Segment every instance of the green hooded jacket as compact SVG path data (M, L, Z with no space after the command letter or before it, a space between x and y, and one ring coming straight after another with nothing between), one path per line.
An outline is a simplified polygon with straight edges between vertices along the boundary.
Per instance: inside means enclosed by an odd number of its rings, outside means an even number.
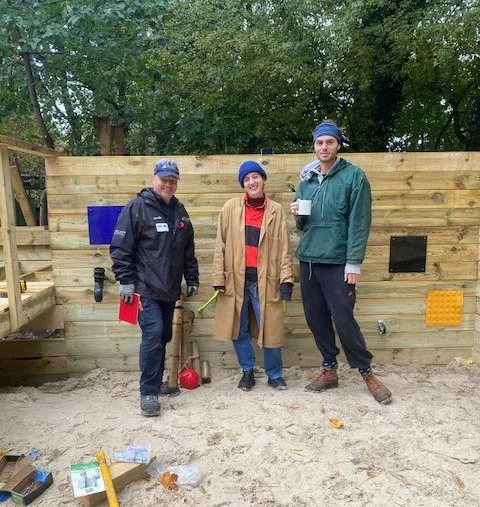
M312 201L312 210L310 216L301 216L296 219L297 228L302 231L296 252L296 256L300 261L331 264L361 264L364 259L371 221L371 191L369 181L361 169L339 158L320 184L317 173L310 171L318 166L318 162L309 164L302 171L302 180L296 192L296 198Z

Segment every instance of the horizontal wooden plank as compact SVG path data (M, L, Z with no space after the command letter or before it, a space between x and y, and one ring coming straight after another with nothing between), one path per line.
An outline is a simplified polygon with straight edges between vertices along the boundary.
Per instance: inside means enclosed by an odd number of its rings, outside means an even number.
M53 284L50 286L44 288L33 294L24 301L22 299L22 307L21 311L22 321L22 326L34 320L41 315L55 306L55 300ZM31 283L27 284L31 286Z
M40 358L48 356L54 357L55 356L66 356L66 348L64 339L48 339L44 340L40 339L26 340L0 340L0 359L13 359Z
M425 319L424 315L409 314L405 315L385 315L382 319L386 323L387 335L379 335L376 326L378 317L373 315L365 315L358 313L357 320L365 336L374 339L374 343L380 344L384 347L389 346L394 348L398 346L395 342L396 338L405 341L408 334L413 343L409 343L409 347L431 345L429 340L436 336L438 341L443 344L455 336L455 332L464 331L471 336L475 320L475 314L463 314L461 325L454 327L440 327L434 328L425 326ZM90 339L96 339L99 343L98 347L103 347L102 343L107 341L112 344L129 340L137 341L141 333L139 327L116 321L75 321L65 323L65 337L68 343ZM284 327L284 335L286 340L298 340L308 338L309 348L314 347L311 337L311 333L307 326L303 315L286 317ZM213 335L213 318L201 318L194 321L190 337L192 339L211 339ZM472 344L471 337L468 343ZM115 337L112 342L111 337Z
M108 176L135 173L146 177L152 173L155 162L160 158L170 157L176 160L180 169L180 176L187 174L230 174L236 176L239 165L246 160L255 160L266 168L267 173L276 171L297 174L302 166L315 159L312 153L304 154L282 154L263 156L256 154L232 155L182 156L164 154L153 157L119 156L87 157L60 157L46 160L46 177L68 175L88 175ZM432 173L436 179L442 171L476 171L480 165L480 154L476 152L414 152L410 153L346 153L341 155L348 161L363 168L367 173L380 171L390 173L419 171Z
M365 338L369 349L381 349L426 348L446 348L473 347L473 339L471 331L459 330L449 331L443 330L441 331L432 331L418 332L413 337L411 333L389 333L382 335L375 333L365 333ZM115 336L99 334L85 336L69 337L66 341L67 356L94 356L119 354L120 355L131 355L138 354L140 342L140 333L137 329L136 336ZM314 354L318 351L311 335L305 334L300 336L287 335L283 352L287 353L291 350ZM211 352L231 352L233 347L232 342L223 342L205 337L196 337L201 357L205 354Z
M435 209L476 209L478 205L478 190L411 191L392 191L378 191L372 194L372 207L374 211L389 210L412 208L420 210ZM137 194L121 194L116 192L98 194L86 193L64 194L55 194L49 197L48 201L50 213L70 213L84 209L90 206L123 205ZM196 193L186 193L178 192L177 196L188 210L195 208L207 206L219 210L228 199L239 196L239 192L233 189L228 193L217 193L213 189L211 193L201 193L198 188ZM279 192L274 195L275 200L283 205L286 211L289 211L289 205L293 198L291 192Z
M66 371L63 373L58 374L36 375L24 375L14 374L0 377L0 387L9 386L7 387L20 386L32 386L37 387L42 385L48 382L58 382L62 381L67 380L69 376Z
M52 356L48 357L23 359L0 359L0 376L21 375L42 375L63 374L67 374L67 361L65 356Z
M114 276L111 270L112 264L107 254L101 256L91 252L90 256L84 249L80 257L75 256L79 250L75 250L75 254L70 250L55 251L55 263L56 267L54 271L57 286L66 286L73 282L68 278L73 277L74 285L90 286L94 267L103 267L106 271L106 282L114 284ZM472 263L476 263L476 246L471 248L458 248L452 252L450 248L440 248L436 250L436 254L429 255L427 264L431 272L439 272L440 267L444 272L450 263L469 263L462 271L460 266L455 267L457 273L470 269ZM362 268L363 275L382 270L389 275L388 253L369 249ZM211 269L213 262L213 253L209 250L197 249L196 254L200 267L202 285L209 285ZM299 269L297 262L294 260L294 273L298 282ZM420 273L414 278L422 279L424 274ZM60 251L69 255L59 256ZM365 276L361 277L362 282L366 280ZM400 278L396 274L393 278ZM44 279L50 279L47 275Z
M133 355L138 354L140 342L140 337L137 339L130 338L124 339L118 337L109 339L110 338L99 339L99 337L96 337L83 340L78 340L68 339L66 342L66 349L68 357L91 356L114 355Z
M53 271L57 285L64 286L73 283L69 280L65 282L64 278L74 277L75 285L90 286L92 281L94 267L102 267L106 269L106 279L114 284L114 276L111 270L112 263L106 250L102 255L97 252L85 255L86 250L82 249L80 258L76 256L76 251L64 250L68 255L58 256L59 251L55 251L53 263L55 267ZM427 272L442 273L449 269L451 264L456 264L455 273L465 272L460 265L465 264L465 269L470 269L472 264L476 264L478 255L478 248L474 245L460 245L453 247L431 245L427 249ZM371 246L368 250L362 268L362 274L367 275L382 270L389 275L389 247L379 246ZM196 255L202 276L211 273L213 262L213 253L212 249L196 248ZM297 278L299 270L298 262L294 261L294 268ZM421 275L416 277L420 279Z
M455 282L460 281L476 280L476 272L477 264L473 262L433 262L427 264L427 268L425 273L388 273L388 264L383 265L375 264L366 264L362 266L361 282L388 281L398 281L417 280L420 282L441 280ZM75 287L84 287L88 290L93 290L93 275L88 268L79 268L76 273L69 269L54 269L55 286L58 296L60 288ZM202 287L211 287L211 266L208 266L199 268L200 276L200 283ZM106 273L106 281L104 284L104 298L106 293L115 292L113 275L110 271ZM299 276L299 268L298 264L294 264L294 279L298 284ZM113 292L108 288L112 286Z
M471 347L437 348L399 349L372 349L375 364L448 364L457 356L467 357L471 356ZM115 355L85 356L67 357L68 369L74 374L87 372L97 368L104 368L116 371L138 371L138 355ZM284 368L296 366L307 368L319 368L321 363L320 354L302 351L290 350L283 352ZM234 351L229 352L206 352L201 355L202 360L208 360L212 368L212 377L215 378L215 368L239 369L238 363ZM261 354L257 354L257 365L262 366L262 359ZM342 353L338 359L346 361Z
M391 236L405 236L409 235L422 236L427 236L427 244L429 248L433 245L441 245L452 249L452 251L461 244L475 245L478 250L478 224L474 226L408 227L393 227L373 224L368 240L367 255L372 246L381 246L389 245ZM68 235L63 238L59 234L55 236L55 242L52 256L58 267L58 263L65 263L69 259L76 263L76 258L89 256L96 262L103 256L109 256L108 245L88 245L88 249L84 249L83 252L76 251L74 255L58 249L58 247L72 242L73 233L80 234L86 241L88 228L85 214L79 215L57 215L51 218L50 226L52 231ZM217 226L217 217L212 216L193 218L197 249L213 249ZM299 235L292 223L289 223L292 251L298 243Z
M406 297L400 298L386 290L382 297L376 297L370 298L366 296L358 298L355 309L356 315L398 315L415 314L424 315L426 307L426 298ZM62 305L64 322L81 321L107 322L118 321L118 303L108 303L104 301L100 304L74 305L70 304ZM297 298L287 304L286 318L303 315L303 307L300 300ZM475 313L477 305L477 298L473 296L464 296L463 313ZM215 304L211 304L199 318L210 318L214 316ZM185 308L195 312L200 303L184 302Z
M428 280L419 278L382 281L368 281L363 277L361 282L357 286L357 301L360 302L363 297L376 298L383 298L389 295L393 298L392 307L396 300L405 297L417 297L425 295L428 290L463 290L466 296L474 296L476 288L476 279L468 280ZM85 287L69 285L61 286L57 283L55 289L57 303L64 305L88 305L93 303L93 273L91 287ZM186 307L192 309L196 308L213 294L213 290L210 283L202 277L199 294L185 303ZM104 286L102 307L106 304L118 304L118 286L110 283ZM294 299L299 299L300 295L298 280L294 288ZM210 305L203 313L208 314L214 309L214 305ZM290 303L286 303L288 309Z
M386 210L372 210L372 229L370 241L378 234L387 235L406 235L410 234L423 235L433 235L457 238L459 242L468 236L472 229L478 228L478 223L480 216L478 210L470 208L460 209L398 209ZM51 235L59 231L87 233L88 229L86 218L86 208L77 209L70 208L66 210L60 210L56 213L51 209L49 216L51 220ZM195 229L204 225L210 225L215 227L221 207L202 206L188 210ZM288 224L291 231L295 230L293 222L289 219ZM195 232L197 240L202 238L200 230ZM206 227L204 231L209 231L213 231L212 227ZM82 221L77 221L78 217L83 217ZM444 232L440 229L444 227L448 228ZM288 206L285 206L285 212L288 213Z
M4 135L0 135L0 145L4 146L8 148L13 151L15 151L37 155L44 158L56 157L64 154L63 150L56 150L49 148L33 143L20 140Z
M16 226L16 233L17 245L33 245L38 246L42 245L49 246L50 244L50 231L46 228L42 226Z
M113 355L83 356L67 356L67 366L69 374L84 373L99 368L105 368L114 371L139 371L139 362L138 355L111 354Z
M372 349L371 351L374 356L374 364L448 364L456 357L460 356L465 357L469 357L471 353L471 347L459 347L457 348L429 348L407 349ZM313 354L309 352L289 350L283 354L283 361L286 368L297 366L304 368L319 368L321 364L320 353ZM229 368L239 368L235 353L233 352L207 352L202 355L202 360L208 360L212 367ZM257 353L257 364L263 365L261 355ZM345 361L343 354L339 354L339 360Z
M63 310L63 305L55 305L50 309L36 317L26 324L22 326L22 330L60 329L64 329Z
M388 332L396 333L408 330L413 333L426 330L424 314L408 314L404 315L386 314L381 318L385 323ZM297 314L286 317L284 322L285 334L303 334L309 331L302 314ZM206 318L200 317L195 320L191 336L202 336L211 337L213 334L213 318ZM377 321L381 319L379 315L364 314L357 312L356 317L358 323L364 333L377 332ZM475 315L471 313L464 313L462 316L462 321L459 326L452 328L435 328L438 329L459 330L473 330L475 321Z
M54 306L55 297L54 292L53 283L49 282L28 282L27 287L27 291L21 294L22 307L21 310L21 326L31 321ZM11 329L10 325L9 304L8 298L0 298L0 339L18 329Z
M480 363L480 332L476 330L475 330L473 334L473 339L474 343L472 349L472 356L474 360L478 363ZM477 319L478 321L478 317L477 315Z
M17 250L18 254L18 259L23 266L23 270L27 269L26 268L27 264L34 265L33 262L37 262L37 266L43 266L51 260L50 248L46 246L18 246ZM4 248L0 247L0 261L5 261L4 256L3 249Z
M440 171L437 178L432 178L431 172L421 171L379 172L369 171L368 176L373 192L395 188L398 191L427 190L480 190L480 173L469 171ZM106 177L102 178L97 175L84 174L75 176L63 175L47 178L48 196L80 193L97 194L113 193L134 195L142 188L152 186L152 174L130 173L119 174L114 177ZM178 186L178 190L181 194L198 193L199 191L214 192L219 194L232 192L237 186L237 172L229 174L191 174L182 172L181 179ZM294 192L300 183L299 170L292 169L291 173L269 171L266 186L267 192Z

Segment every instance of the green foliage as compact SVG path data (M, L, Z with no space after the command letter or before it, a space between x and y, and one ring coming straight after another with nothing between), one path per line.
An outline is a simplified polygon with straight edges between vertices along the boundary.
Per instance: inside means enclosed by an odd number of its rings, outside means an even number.
M350 142L346 148L355 151L381 151L389 149L480 149L480 108L479 3L472 0L358 0L340 2L304 0L259 0L255 3L221 0L0 0L0 133L43 142L42 133L29 91L25 63L30 62L41 115L49 134L72 154L98 154L98 140L93 124L93 116L105 116L126 131L126 149L131 154L170 153L258 153L262 147L271 146L278 152L301 152L311 150L311 132L316 123L328 117L340 121Z

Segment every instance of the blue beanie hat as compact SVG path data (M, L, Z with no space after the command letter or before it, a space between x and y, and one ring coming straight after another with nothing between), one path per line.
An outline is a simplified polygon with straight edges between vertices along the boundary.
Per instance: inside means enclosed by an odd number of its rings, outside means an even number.
M327 135L335 137L341 145L343 139L343 135L341 130L336 124L331 121L324 121L316 126L313 132L313 141L314 143L319 136Z
M244 188L243 179L250 173L255 172L260 174L265 181L267 179L267 175L264 169L256 162L249 160L251 161L246 161L241 164L239 168L238 180L243 189Z

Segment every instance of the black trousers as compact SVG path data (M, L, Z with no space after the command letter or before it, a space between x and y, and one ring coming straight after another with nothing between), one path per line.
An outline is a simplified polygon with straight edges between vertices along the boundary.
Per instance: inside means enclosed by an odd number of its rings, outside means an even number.
M323 356L324 364L336 362L336 357L340 352L335 342L335 334L332 319L334 324L349 365L353 368L365 369L370 367L372 354L367 350L365 340L355 319L353 311L356 299L355 286L347 284L344 280L344 265L325 264L300 262L300 275L301 291L305 315L309 327L313 335L317 346Z

